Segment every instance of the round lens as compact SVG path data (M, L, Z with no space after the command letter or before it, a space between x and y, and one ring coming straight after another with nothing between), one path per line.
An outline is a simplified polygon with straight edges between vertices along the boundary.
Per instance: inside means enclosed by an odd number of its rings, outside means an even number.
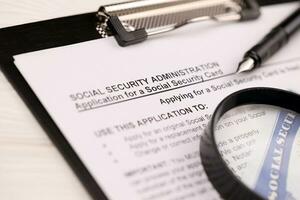
M236 107L228 111L222 116L214 127L214 135L218 150L228 168L243 184L263 198L266 199L300 199L300 189L298 184L300 179L300 133L299 129L300 123L300 115L292 111L275 106L259 104L250 104Z

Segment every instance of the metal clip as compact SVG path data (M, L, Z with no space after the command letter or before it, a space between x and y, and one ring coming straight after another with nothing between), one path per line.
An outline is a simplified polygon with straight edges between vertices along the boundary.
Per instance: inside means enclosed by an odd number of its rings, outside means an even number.
M230 21L242 21L255 19L260 15L259 6L255 0L141 0L109 5L101 6L97 14L99 21L97 28L98 31L102 37L114 35L120 46L126 46L144 41L150 36L159 34L174 30L188 24L205 20L213 20L221 22Z

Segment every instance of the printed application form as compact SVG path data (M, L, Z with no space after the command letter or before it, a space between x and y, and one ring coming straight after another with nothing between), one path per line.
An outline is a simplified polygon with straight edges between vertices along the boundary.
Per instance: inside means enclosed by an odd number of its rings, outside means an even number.
M151 200L162 199L173 200L216 199L220 198L209 182L202 167L199 152L200 137L217 104L228 94L244 88L260 86L281 88L300 93L299 85L300 69L300 35L296 37L262 68L247 74L234 75L234 72L245 51L254 44L274 26L297 8L298 4L293 3L264 8L260 19L252 22L227 24L225 25L208 22L192 25L140 44L124 48L119 47L113 38L103 39L14 56L16 66L29 84L59 128L109 199Z

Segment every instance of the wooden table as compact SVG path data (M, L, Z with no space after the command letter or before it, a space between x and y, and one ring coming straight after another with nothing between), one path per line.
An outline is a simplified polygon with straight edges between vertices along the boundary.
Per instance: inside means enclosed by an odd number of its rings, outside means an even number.
M0 70L0 200L28 200L35 200L48 199L81 200L90 199L90 197L73 172L46 134L41 128L33 116L4 76ZM20 24L82 13L96 11L100 5L116 2L117 0L36 0L0 0L0 28Z

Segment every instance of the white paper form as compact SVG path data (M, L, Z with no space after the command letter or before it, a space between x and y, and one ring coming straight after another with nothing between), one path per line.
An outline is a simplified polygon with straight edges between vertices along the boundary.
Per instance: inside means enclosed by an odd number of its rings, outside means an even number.
M274 26L295 10L298 4L289 4L264 8L260 20L244 23L220 24L208 22L191 25L140 44L122 48L117 45L113 38L96 40L68 46L14 56L15 64L57 125L103 190L109 199L151 200L162 199L172 200L219 199L218 195L209 182L202 168L199 153L200 136L217 104L227 95L239 89L257 86L275 87L300 92L299 84L300 70L300 35L294 37L291 42L262 68L248 74L234 75L237 65L244 53Z

